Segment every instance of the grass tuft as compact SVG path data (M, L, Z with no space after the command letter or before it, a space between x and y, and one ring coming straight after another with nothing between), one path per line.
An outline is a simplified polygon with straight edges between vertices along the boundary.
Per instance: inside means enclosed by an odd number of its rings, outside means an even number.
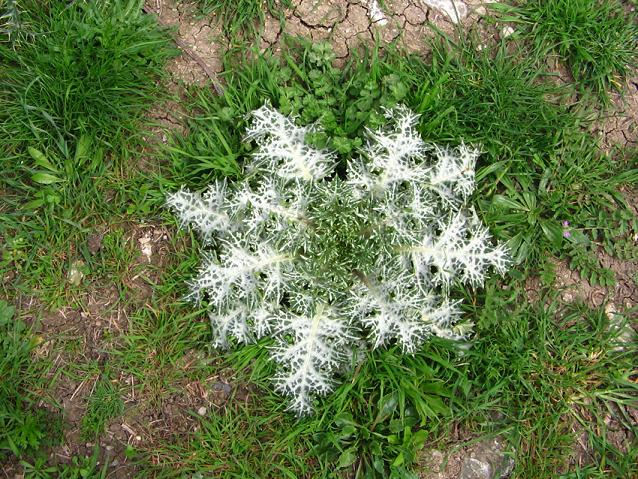
M27 146L41 147L46 154L55 152L63 157L71 156L81 138L87 137L93 143L119 153L125 151L130 139L137 136L138 123L143 114L154 102L160 90L157 83L162 76L164 62L173 54L167 33L158 26L153 18L142 14L138 0L91 3L75 2L69 5L58 1L24 2L22 16L29 22L33 32L32 39L13 48L4 44L0 45L0 137L5 148L1 166L9 173L19 169L20 159L25 159Z
M197 0L204 14L212 14L216 15L218 20L227 36L231 39L237 40L246 39L246 34L256 38L258 32L264 24L266 14L271 15L279 20L283 25L284 20L283 9L293 7L292 0Z
M124 403L120 396L120 392L116 386L109 380L106 374L102 378L98 379L97 384L88 401L86 413L82 419L81 428L83 437L90 440L95 438L101 434L110 420L120 416L124 411Z
M566 66L582 91L592 91L603 103L609 104L609 90L621 91L626 76L638 65L638 18L617 0L529 0L519 7L509 8L500 8L513 16L506 19L522 24L524 37L529 38L537 55L542 59L549 53L557 54L559 58Z

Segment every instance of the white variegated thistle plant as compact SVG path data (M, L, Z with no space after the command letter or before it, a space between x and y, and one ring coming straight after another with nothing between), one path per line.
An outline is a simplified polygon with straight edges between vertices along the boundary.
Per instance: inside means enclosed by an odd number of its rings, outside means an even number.
M456 340L465 339L469 329L460 323L459 302L449 299L450 288L459 284L481 285L491 268L504 274L510 260L504 244L495 245L467 201L474 189L475 163L480 152L465 145L453 148L425 144L415 129L418 116L402 105L385 111L386 127L366 132L367 142L358 159L341 166L335 153L308 145L306 135L317 131L317 126L299 126L267 104L252 112L245 140L256 142L256 149L246 161L243 181L233 185L219 180L201 194L183 189L169 196L168 204L185 225L192 225L210 247L197 276L190 283L192 299L208 303L215 347L224 348L270 336L275 340L269 354L279 367L274 383L277 390L293 398L288 408L300 415L311 413L314 396L330 393L363 344L373 349L397 343L405 353L415 353L431 335Z

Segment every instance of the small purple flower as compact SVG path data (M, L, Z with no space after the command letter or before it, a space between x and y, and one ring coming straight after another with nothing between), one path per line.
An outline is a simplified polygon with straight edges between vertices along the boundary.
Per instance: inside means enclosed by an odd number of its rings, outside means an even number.
M570 223L569 221L565 220L563 222L562 220L563 232L563 236L564 238L568 238L571 237L571 233L567 228L569 227Z

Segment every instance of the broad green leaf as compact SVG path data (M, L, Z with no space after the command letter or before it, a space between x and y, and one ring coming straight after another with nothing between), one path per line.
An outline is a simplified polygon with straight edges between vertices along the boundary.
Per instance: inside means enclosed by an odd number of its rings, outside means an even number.
M336 466L337 469L342 469L347 467L351 465L355 462L357 458L356 449L354 446L343 451L339 457Z
M91 144L90 138L83 134L78 141L76 148L75 155L74 159L77 164L81 163L81 160L87 157Z
M403 421L402 421L398 419L393 419L395 420L390 421L389 428L391 433L397 433L403 430L404 426Z
M399 436L396 434L391 434L386 437L386 441L387 440L389 444L394 445L398 444L401 442Z
M373 460L373 467L377 473L383 473L384 471L384 464L383 459L379 457L375 457Z
M0 324L8 324L13 316L16 309L5 301L0 299Z
M27 149L31 157L35 160L35 164L40 167L44 168L55 173L59 171L46 157L42 152L32 147L28 147Z
M44 199L40 198L30 201L23 206L26 210L35 210L41 207L44 203Z
M400 452L394 461L392 465L392 466L397 467L403 465L404 461L404 456L403 452Z
M485 167L480 169L476 174L475 181L479 182L490 174L496 172L502 173L506 166L506 161L497 161Z
M542 221L540 224L544 234L554 247L558 247L562 244L563 238L563 229L561 225L554 221L549 220L547 221Z
M334 421L336 426L340 427L348 425L355 425L356 427L356 422L355 422L351 413L347 412L342 412L335 417Z
M421 449L424 445L426 440L427 440L428 434L427 430L423 429L421 429L413 433L412 438L412 444L413 448L417 449Z
M570 230L570 234L568 238L569 242L576 244L580 244L589 245L591 242L587 236L580 230L576 229L572 230Z
M385 396L380 399L379 404L379 413L375 422L379 422L392 414L395 410L398 404L398 399L396 394L392 393Z
M31 179L36 183L46 185L63 182L65 181L56 176L43 172L39 172L32 175Z
M494 195L492 200L492 204L499 207L508 209L523 210L528 209L522 204L502 195Z

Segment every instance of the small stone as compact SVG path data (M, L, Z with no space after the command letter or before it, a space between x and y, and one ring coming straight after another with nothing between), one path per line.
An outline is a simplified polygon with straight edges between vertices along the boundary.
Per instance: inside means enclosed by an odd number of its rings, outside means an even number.
M87 242L87 247L91 255L95 255L102 247L103 234L99 233L94 233L89 236Z
M428 7L437 10L446 14L453 23L458 23L466 17L468 10L466 4L460 0L420 0Z
M207 412L207 408L205 407L200 407L197 412L200 416L205 416Z
M482 461L475 458L470 457L464 459L459 479L492 479L492 466L487 462Z
M609 320L609 329L617 333L616 339L619 344L612 350L616 351L622 351L626 348L624 345L633 342L635 336L635 332L623 314L619 313L613 303L608 303L605 307L605 313Z
M230 394L231 390L231 386L227 383L221 382L216 382L213 386L213 391L221 391L225 393L226 394Z
M141 436L137 435L136 437L135 435L135 440L139 442L142 439Z
M151 262L152 252L153 254L152 239L146 234L139 238L138 241L142 253L146 258L148 262Z
M85 275L82 270L84 267L84 262L81 260L77 260L72 263L67 274L67 278L70 284L74 286L79 286L81 282Z
M217 406L221 406L226 403L231 393L231 386L227 383L221 382L217 382L213 384L211 393L211 402Z
M510 26L506 26L501 30L501 34L500 35L502 39L507 38L516 32L514 28Z
M466 479L502 479L508 477L513 470L515 464L513 458L507 452L507 445L499 437L483 441L474 446L469 458L475 461L464 461L461 478ZM463 470L467 470L467 476L463 476ZM483 476L478 474L488 474ZM472 473L476 474L473 477Z

